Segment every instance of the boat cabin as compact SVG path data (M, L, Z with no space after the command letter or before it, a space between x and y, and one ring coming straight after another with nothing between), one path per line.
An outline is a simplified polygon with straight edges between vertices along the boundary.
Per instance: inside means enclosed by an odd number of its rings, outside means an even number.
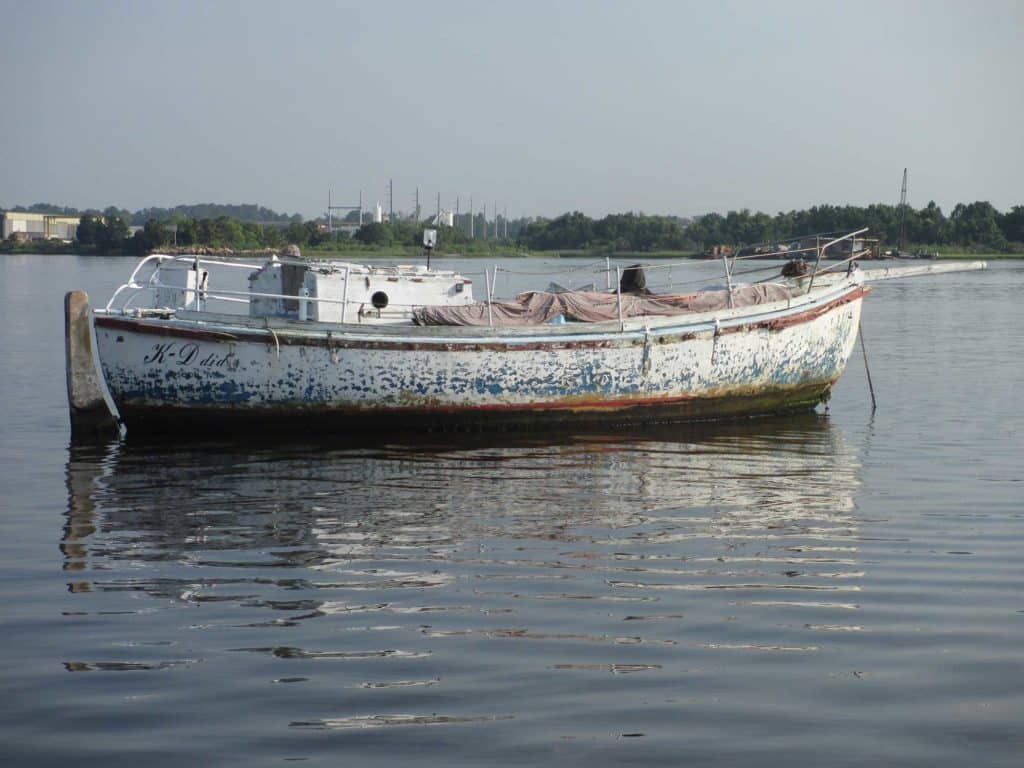
M473 304L472 281L452 271L429 270L421 265L374 266L340 262L283 262L275 257L249 275L250 300L249 313L251 317L287 317L304 321L331 322L392 323L411 320L413 307L425 305L461 306Z

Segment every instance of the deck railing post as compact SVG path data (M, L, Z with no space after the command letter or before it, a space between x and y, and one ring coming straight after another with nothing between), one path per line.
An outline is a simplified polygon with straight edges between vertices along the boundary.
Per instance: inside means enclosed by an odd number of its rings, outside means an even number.
M807 293L809 293L814 283L814 281L819 269L820 263L824 250L820 245L820 239L816 236L816 258L815 265L808 283Z
M817 248L817 258L814 269L810 277L808 284L807 292L808 294L813 286L816 275L819 270L820 261L827 248L848 239L852 239L869 230L866 228L860 229L829 241L823 246L820 245L820 236L816 236ZM851 242L851 254L853 253ZM829 271L829 268L824 271Z
M623 327L622 286L621 267L616 266L616 287L617 309L617 313L620 326L620 331Z
M723 258L728 294L728 304L730 309L734 307L733 300L733 292L731 272L727 255L723 253Z
M492 293L492 289L490 273L489 269L485 268L485 281L487 292L487 304L488 320L489 326L493 327Z
M344 272L345 277L342 300L342 310L341 323L347 323L347 317L348 301L347 301L349 290L350 268L346 266Z

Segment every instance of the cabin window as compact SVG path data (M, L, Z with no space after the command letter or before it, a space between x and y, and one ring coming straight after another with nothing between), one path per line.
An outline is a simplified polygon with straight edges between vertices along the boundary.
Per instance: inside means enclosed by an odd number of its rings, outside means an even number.
M380 310L388 306L389 300L387 294L382 291L376 291L371 297L371 302L374 308Z

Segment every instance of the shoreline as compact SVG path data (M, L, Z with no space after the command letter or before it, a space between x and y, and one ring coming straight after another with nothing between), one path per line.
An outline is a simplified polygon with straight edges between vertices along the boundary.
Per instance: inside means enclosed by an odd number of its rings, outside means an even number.
M434 250L432 258L480 259L493 258L582 258L644 261L675 260L716 260L720 257L708 257L690 250L674 250L660 249L648 251L629 250L611 251L604 249L561 249L526 251L511 245L467 250ZM369 246L362 245L342 248L301 247L303 257L311 258L358 259L362 258L419 260L425 258L424 250L418 246L393 245L387 246ZM142 259L141 255L124 251L98 253L94 247L78 245L74 242L44 241L14 242L0 240L0 255L66 255L133 258ZM150 252L171 255L198 255L207 257L268 258L274 254L280 254L285 246L274 248L237 249L217 246L198 245L194 246L168 246ZM978 249L950 252L939 251L936 246L919 246L916 250L936 254L932 259L912 259L908 261L995 260L1024 259L1024 252L995 252ZM903 261L895 258L870 259L876 261ZM786 259L776 258L769 261L783 261Z

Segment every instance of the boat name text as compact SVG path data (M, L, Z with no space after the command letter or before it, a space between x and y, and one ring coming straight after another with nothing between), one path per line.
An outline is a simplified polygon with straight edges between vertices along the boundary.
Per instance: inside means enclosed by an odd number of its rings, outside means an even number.
M174 363L180 366L195 366L207 368L227 368L233 371L237 366L237 356L232 352L220 354L211 352L203 356L199 344L192 342L177 343L173 342L155 343L150 353L146 355L143 362L148 365L157 364Z

